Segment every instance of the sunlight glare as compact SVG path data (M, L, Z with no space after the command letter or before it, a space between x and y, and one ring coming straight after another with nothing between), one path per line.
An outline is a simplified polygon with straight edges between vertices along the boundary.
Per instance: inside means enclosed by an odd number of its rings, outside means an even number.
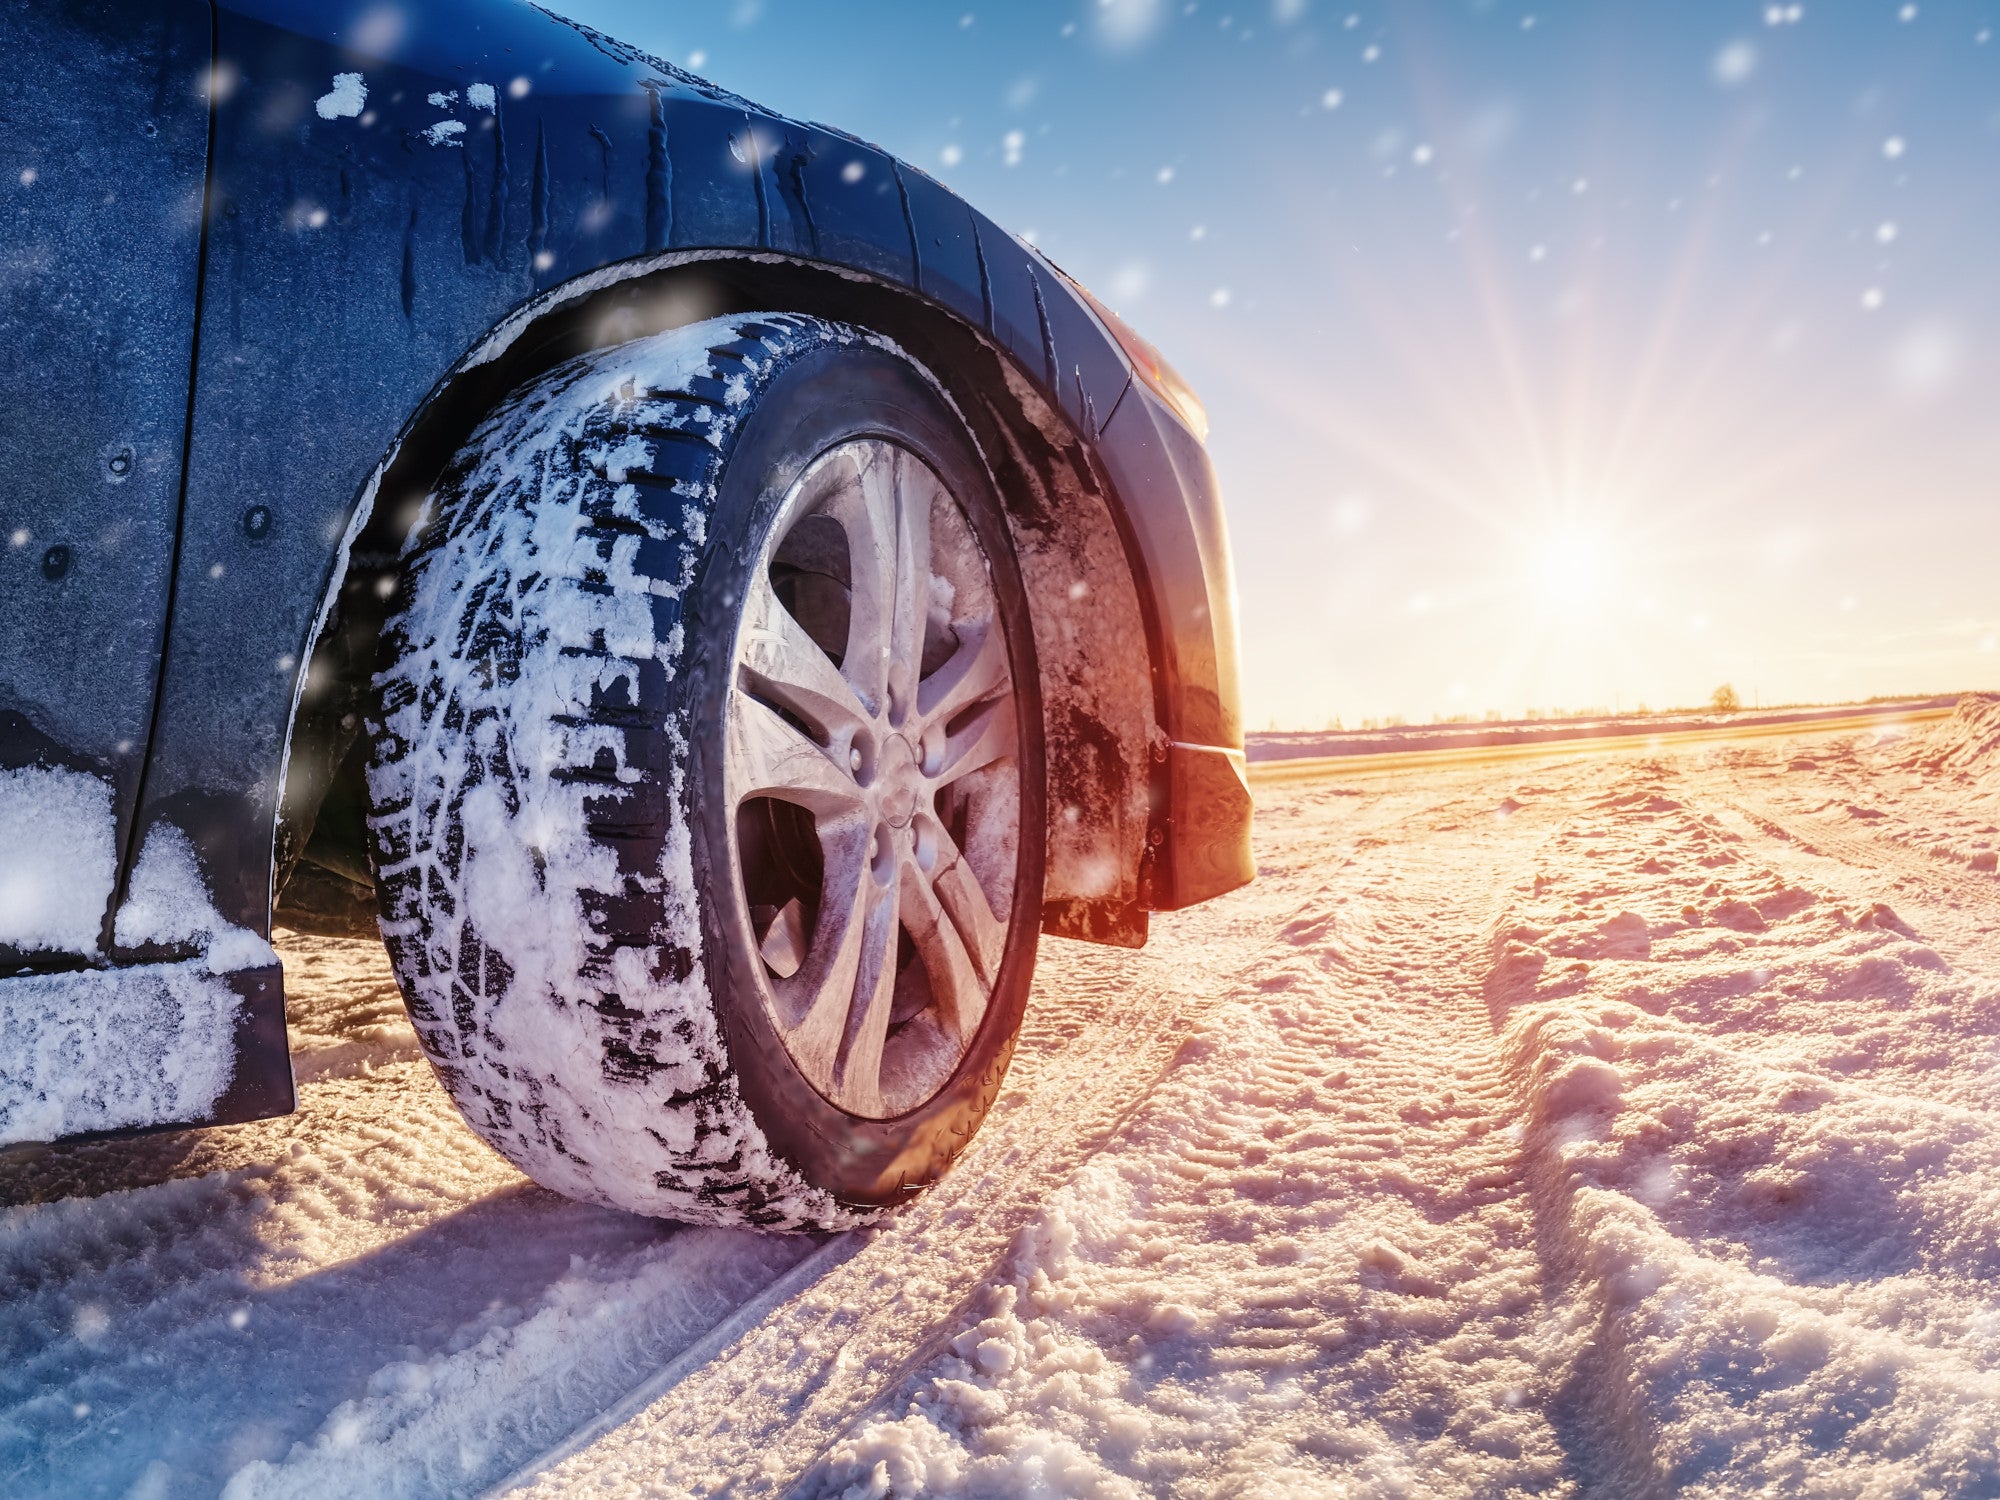
M1612 579L1615 557L1603 535L1577 526L1561 526L1539 535L1530 543L1528 578L1530 591L1536 602L1548 611L1571 616L1601 616L1613 598Z

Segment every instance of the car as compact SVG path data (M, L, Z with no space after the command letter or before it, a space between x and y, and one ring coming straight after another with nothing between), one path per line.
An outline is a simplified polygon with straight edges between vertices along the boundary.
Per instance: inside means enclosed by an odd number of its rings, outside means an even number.
M1228 540L1199 401L1158 352L1042 254L914 167L841 131L780 116L551 11L506 0L14 0L0 20L6 249L0 292L0 453L0 1144L256 1120L295 1107L274 927L384 938L424 1052L469 1125L537 1182L578 1198L678 1220L802 1229L859 1223L938 1179L991 1108L1022 1024L1040 934L1138 947L1151 914L1214 898L1252 878Z

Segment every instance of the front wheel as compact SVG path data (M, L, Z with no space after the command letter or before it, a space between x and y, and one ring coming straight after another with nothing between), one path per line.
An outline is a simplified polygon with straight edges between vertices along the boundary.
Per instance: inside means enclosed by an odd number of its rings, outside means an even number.
M992 477L956 413L908 356L871 334L792 314L727 317L580 357L510 396L450 465L414 546L372 718L371 825L385 932L423 1046L475 1130L539 1182L574 1196L669 1218L801 1228L845 1225L936 1180L982 1121L1011 1055L1032 973L1041 897L1045 804L1040 702L1026 597Z

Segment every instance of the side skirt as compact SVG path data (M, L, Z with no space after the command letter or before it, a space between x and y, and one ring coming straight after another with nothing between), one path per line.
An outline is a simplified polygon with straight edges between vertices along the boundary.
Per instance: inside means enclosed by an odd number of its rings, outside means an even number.
M287 1039L281 965L273 964L214 975L198 961L25 975L0 979L0 1147L248 1121L288 1113L296 1104Z

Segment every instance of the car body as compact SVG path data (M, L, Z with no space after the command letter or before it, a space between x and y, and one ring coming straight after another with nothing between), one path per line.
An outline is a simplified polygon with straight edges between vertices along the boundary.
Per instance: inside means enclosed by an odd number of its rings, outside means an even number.
M1217 487L1190 402L1165 364L1039 254L918 170L835 130L785 119L540 8L501 0L447 0L401 8L336 0L26 0L0 20L7 241L0 318L12 355L0 383L0 932L0 1142L256 1118L292 1107L281 969L267 942L274 919L312 926L368 881L363 822L350 793L357 717L397 559L429 480L500 395L577 350L722 311L779 306L866 323L923 360L980 438L1011 505L1037 607L1053 806L1044 931L1130 945L1144 941L1147 913L1207 899L1251 877L1230 565Z

